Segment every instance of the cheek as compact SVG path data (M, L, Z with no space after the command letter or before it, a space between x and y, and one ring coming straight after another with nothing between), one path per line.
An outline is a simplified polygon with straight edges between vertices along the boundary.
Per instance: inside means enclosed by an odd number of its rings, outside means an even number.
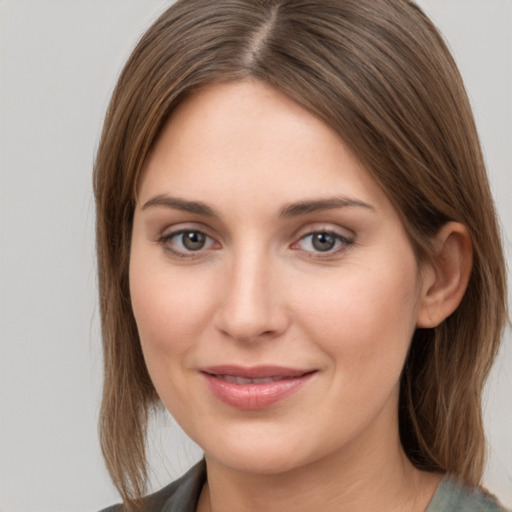
M168 264L148 264L147 260L141 259L134 252L130 265L130 290L133 309L146 366L156 390L165 407L177 418L188 418L186 412L193 397L192 390L187 384L187 377L192 366L192 355L199 339L203 336L210 312L208 288L209 284L208 280L195 280L181 272L170 272ZM199 287L198 281L202 283Z
M193 279L184 272L170 272L168 265L148 264L134 252L130 264L130 290L133 309L143 350L149 367L154 365L150 358L172 358L186 352L197 339L197 335L203 328L210 313L209 279Z
M353 266L337 278L313 283L308 287L308 298L303 297L301 301L301 313L297 316L303 319L303 325L311 338L315 340L334 361L336 365L348 369L340 374L343 378L352 375L357 378L356 372L350 370L365 366L366 371L395 374L400 372L416 325L418 293L416 263L406 259L399 268L383 263L371 267Z

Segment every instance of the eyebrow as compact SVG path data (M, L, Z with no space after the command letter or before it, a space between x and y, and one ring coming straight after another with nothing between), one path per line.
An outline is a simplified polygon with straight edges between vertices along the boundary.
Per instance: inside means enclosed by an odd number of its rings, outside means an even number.
M211 207L200 201L191 201L165 195L159 195L150 199L142 206L142 210L152 207L158 206L187 212L210 217L220 217Z
M375 208L369 204L357 199L343 196L338 196L330 198L307 200L291 203L283 207L279 213L279 217L286 218L299 216L326 210L350 207L358 207L370 210L375 212ZM222 217L215 210L206 204L200 201L191 201L165 195L158 195L148 200L142 207L142 210L152 207L163 207L205 216L218 218Z
M359 207L368 209L374 212L376 211L373 206L360 200L353 198L342 196L327 198L323 199L307 200L289 204L282 208L279 215L281 217L293 217L326 210L350 207Z

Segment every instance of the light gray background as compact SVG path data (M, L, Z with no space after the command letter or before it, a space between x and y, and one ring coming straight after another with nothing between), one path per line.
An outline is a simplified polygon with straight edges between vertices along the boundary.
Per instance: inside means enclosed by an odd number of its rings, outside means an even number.
M0 129L1 315L0 376L0 512L92 512L118 499L101 462L96 433L101 377L101 360L95 284L91 169L103 116L116 77L135 42L147 26L169 2L161 0L0 0ZM472 99L506 239L509 262L512 254L512 2L508 0L423 0L418 2L428 11L446 35L461 68ZM486 423L490 444L490 460L485 483L512 507L512 337L509 331L487 391ZM201 453L163 418L154 428L153 463L155 467L154 488L179 475Z

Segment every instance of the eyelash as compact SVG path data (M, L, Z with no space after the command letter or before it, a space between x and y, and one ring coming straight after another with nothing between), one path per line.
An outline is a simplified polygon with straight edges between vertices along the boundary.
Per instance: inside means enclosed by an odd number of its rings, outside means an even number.
M215 243L212 237L200 229L182 229L163 235L157 240L164 248L164 249L173 255L182 258L196 258L200 256L202 252L209 249L202 247L196 251L188 249L181 250L172 248L172 240L177 237L187 234L196 234L204 237L211 242ZM180 242L183 246L183 237Z
M300 239L292 245L292 249L298 248L298 244L316 235L326 235L334 238L335 247L325 251L317 250L305 251L311 254L309 256L316 258L324 258L335 255L348 249L354 242L354 240L343 235L335 231L326 229L319 229L317 230L311 231L300 237ZM311 244L313 244L314 240L311 240Z
M211 249L211 246L216 244L212 237L200 229L181 229L163 235L158 239L158 243L162 245L167 252L174 256L181 258L197 258L203 255L204 251ZM301 236L298 241L293 243L290 247L294 250L300 250L299 244L304 241L316 235L326 235L334 238L336 244L334 248L324 251L318 250L305 250L309 257L316 258L326 258L347 250L350 246L354 244L354 240L343 235L335 231L326 229L318 229L307 233ZM193 234L205 237L206 243L210 247L202 247L195 251L187 248L181 249L176 249L172 247L172 240L186 234ZM183 246L183 237L180 244Z

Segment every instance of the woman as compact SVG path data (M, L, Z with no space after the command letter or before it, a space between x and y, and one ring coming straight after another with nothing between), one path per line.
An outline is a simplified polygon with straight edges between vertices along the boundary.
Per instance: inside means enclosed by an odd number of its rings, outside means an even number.
M142 38L121 75L107 115L95 167L100 294L106 370L101 420L101 439L107 466L128 511L373 510L502 510L496 500L478 488L485 460L480 398L483 384L496 354L506 316L506 279L499 233L475 126L460 75L440 35L417 6L406 0L182 0L167 10ZM143 499L146 472L144 447L146 427L151 411L162 403L206 455L186 476L151 497Z

